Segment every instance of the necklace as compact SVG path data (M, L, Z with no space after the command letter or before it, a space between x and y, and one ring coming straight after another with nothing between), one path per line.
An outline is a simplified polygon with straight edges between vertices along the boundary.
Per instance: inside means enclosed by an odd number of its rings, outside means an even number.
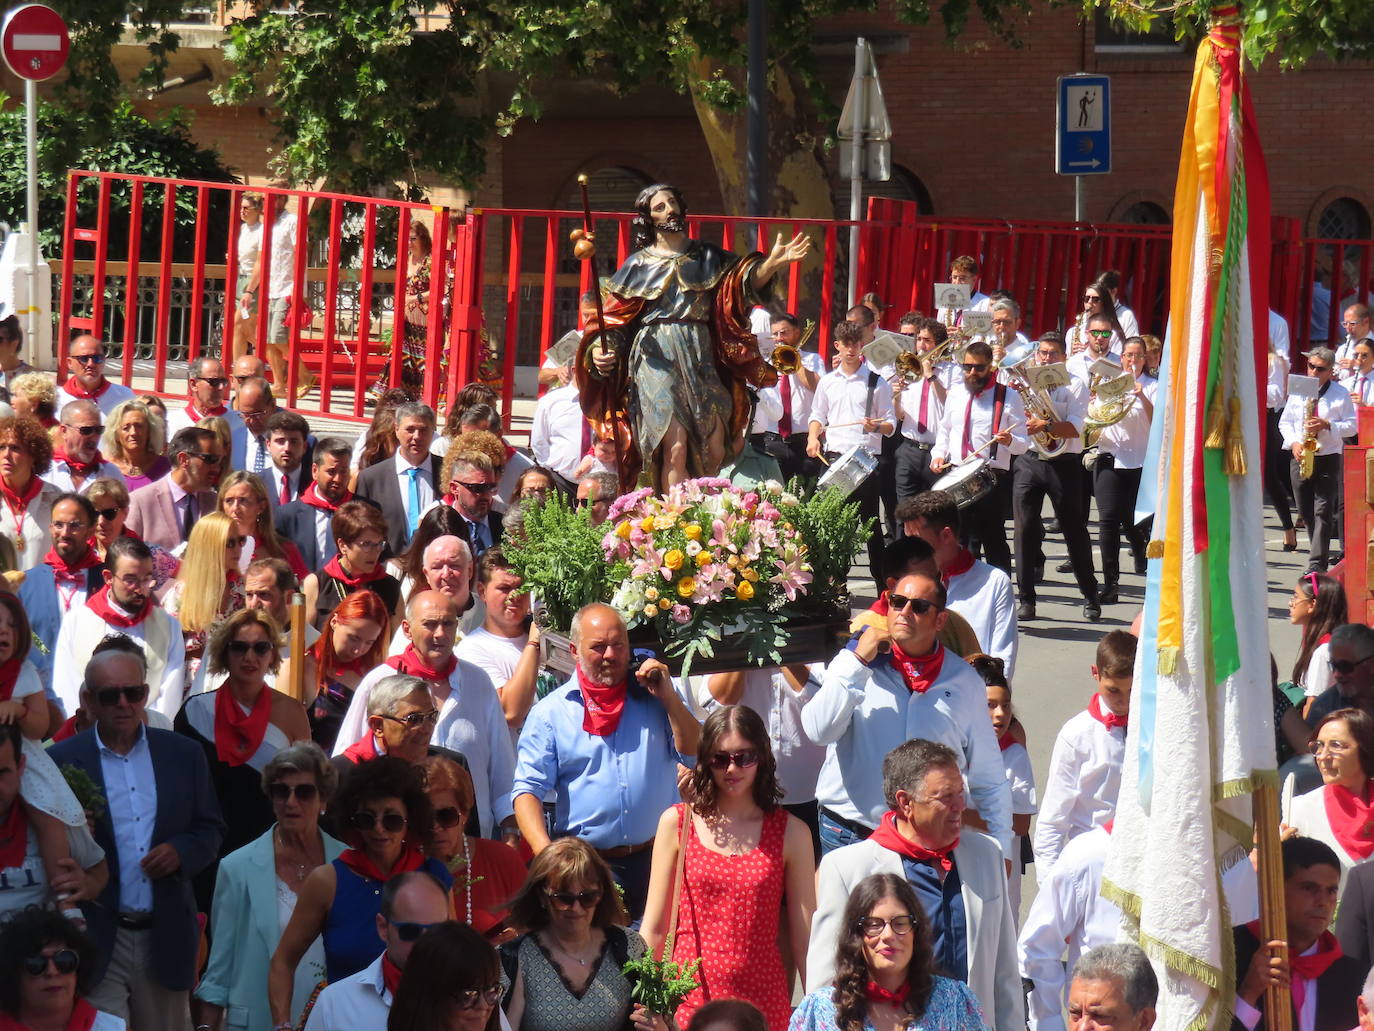
M600 950L595 950L591 956L585 959L573 953L557 941L556 937L551 934L550 939L553 944L553 949L581 967L587 968L590 964L599 954Z
M281 835L279 827L274 832L274 839L276 843L276 854L278 859L289 864L293 861L295 857L290 857ZM298 883L304 880L311 867L308 862L295 862L296 870L296 879ZM470 904L469 906L469 918L470 916Z
M470 860L469 844L467 834L462 834L465 881L465 894L466 922L470 927L472 923L472 874Z

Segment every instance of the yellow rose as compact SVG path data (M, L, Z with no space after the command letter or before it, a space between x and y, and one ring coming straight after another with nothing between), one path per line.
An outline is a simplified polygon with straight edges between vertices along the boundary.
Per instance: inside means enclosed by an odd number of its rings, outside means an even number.
M704 550L696 555L695 559L696 565L700 568L706 566L712 559L712 555L708 552Z
M644 607L643 614L647 617L653 617L657 615L657 609L654 605L650 604Z
M665 530L673 528L676 523L675 517L671 515L658 515L653 520L654 529L661 530Z
M672 603L670 599L666 598L661 598L658 603L659 609L666 611L672 608Z
M681 579L677 585L677 593L683 598L689 598L694 592L696 588L696 584L695 579L689 576Z
M689 540L700 540L703 534L703 528L698 524L693 523L685 526L684 533Z
M640 526L642 530L648 533L652 533L654 529L654 518L650 516L643 519L641 522Z
M730 568L737 568L739 564L739 560L737 556L732 554L727 558L726 563Z
M759 575L752 567L742 567L739 571L739 576L748 582L758 581Z
M750 601L755 595L755 590L752 583L747 579L740 582L736 585L736 595L742 601Z
M616 535L622 539L627 540L630 538L633 528L631 523L627 521L623 521L616 526Z
M684 560L684 553L678 549L671 549L664 555L664 565L669 569L675 571L681 568Z
M645 589L645 597L650 601L656 601L659 597L659 592L656 587L651 586Z

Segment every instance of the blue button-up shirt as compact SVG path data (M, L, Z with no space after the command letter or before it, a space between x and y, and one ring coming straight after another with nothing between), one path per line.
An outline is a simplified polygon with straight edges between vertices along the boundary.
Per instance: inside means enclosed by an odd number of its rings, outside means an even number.
M127 912L150 913L153 908L153 891L151 882L140 863L152 847L152 837L157 814L156 781L145 727L140 727L137 740L127 754L122 755L105 746L96 730L96 740L117 854L120 892L120 909Z
M532 708L520 734L512 798L527 793L544 800L551 792L556 798L555 833L575 835L602 849L641 844L654 837L662 811L679 801L676 779L676 764L692 766L695 759L677 753L672 730L665 709L655 698L636 691L627 696L617 729L605 738L583 730L584 702L575 679L547 695Z

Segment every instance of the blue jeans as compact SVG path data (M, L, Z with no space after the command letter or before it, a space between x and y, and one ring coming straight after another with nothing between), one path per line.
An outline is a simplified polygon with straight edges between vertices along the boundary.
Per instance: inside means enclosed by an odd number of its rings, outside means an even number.
M861 835L852 829L838 823L822 809L818 816L820 840L822 855L826 854L834 850L866 839L868 835Z

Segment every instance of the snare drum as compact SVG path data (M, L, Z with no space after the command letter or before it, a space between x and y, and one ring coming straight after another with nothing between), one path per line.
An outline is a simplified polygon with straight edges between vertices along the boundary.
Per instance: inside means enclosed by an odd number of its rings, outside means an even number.
M861 445L857 445L832 462L824 474L818 479L818 490L824 490L832 487L840 490L847 496L857 490L877 468L878 458Z
M997 482L995 471L987 459L979 457L956 466L939 478L931 489L947 492L951 494L958 508L965 508L993 491Z

